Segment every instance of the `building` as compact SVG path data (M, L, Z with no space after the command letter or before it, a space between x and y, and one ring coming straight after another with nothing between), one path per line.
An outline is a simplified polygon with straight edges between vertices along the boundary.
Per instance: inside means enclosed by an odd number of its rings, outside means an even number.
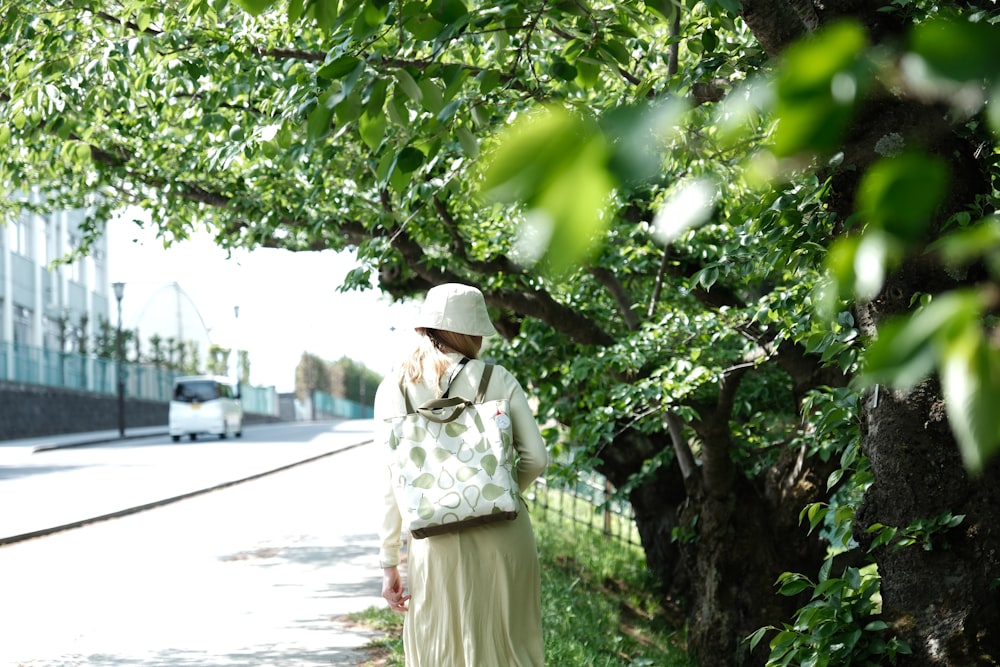
M107 242L103 237L96 242L89 255L67 264L52 265L82 242L81 226L90 211L84 210L61 211L40 215L25 205L14 219L9 221L0 236L0 344L7 362L7 374L0 374L0 379L16 380L10 374L16 352L23 347L64 352L79 351L82 342L93 341L100 321L110 319L114 297L110 292L107 264ZM28 204L42 203L44 195L33 189L26 196L22 193L13 197Z
M142 360L137 360L134 344L123 350L123 363L119 366L116 354L97 355L95 349L114 350L119 305L110 282L108 263L108 240L104 233L91 244L87 255L68 262L62 261L82 244L84 224L91 210L83 209L38 213L37 206L44 203L44 194L38 189L13 194L7 202L23 204L5 227L0 226L0 383L9 383L3 390L23 393L25 386L37 386L115 396L121 383L125 397L134 401L150 401L163 405L170 399L173 377L181 373L148 361L149 347L142 349ZM193 302L175 282L144 298L134 285L131 299L141 298L143 305L135 322L122 325L147 344L152 336L197 344L202 364L211 342L207 330ZM277 415L277 396L273 387L246 386L242 387L244 411L261 415ZM0 418L0 438L42 434L36 423L5 424Z

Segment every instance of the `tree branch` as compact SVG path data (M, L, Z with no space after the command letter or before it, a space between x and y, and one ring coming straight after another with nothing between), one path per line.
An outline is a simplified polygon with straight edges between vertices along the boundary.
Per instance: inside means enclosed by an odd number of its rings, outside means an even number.
M640 322L634 310L633 300L616 276L609 270L598 267L593 267L588 270L611 294L615 300L628 330L633 331L638 330Z
M697 497L701 495L702 487L702 477L688 442L683 435L682 421L673 410L667 409L665 413L665 418L677 461L681 471L689 497Z
M741 365L723 374L719 382L719 391L715 405L711 412L703 416L692 424L702 441L702 477L705 489L710 494L717 497L727 494L736 476L736 469L730 456L733 444L729 425L732 415L735 395L742 379L749 367L745 365Z

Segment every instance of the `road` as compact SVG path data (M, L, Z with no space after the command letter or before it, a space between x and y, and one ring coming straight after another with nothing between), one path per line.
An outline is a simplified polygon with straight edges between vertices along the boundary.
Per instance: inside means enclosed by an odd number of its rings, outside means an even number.
M380 604L376 530L378 519L375 451L371 445L344 448L370 437L370 422L347 422L334 431L329 425L248 428L242 439L172 443L164 436L111 445L33 454L30 465L0 465L0 537L121 508L188 493L201 485L220 484L315 456L312 462L135 514L0 547L0 666L143 665L153 667L245 665L356 665L364 655L356 649L372 636L345 623L342 614Z

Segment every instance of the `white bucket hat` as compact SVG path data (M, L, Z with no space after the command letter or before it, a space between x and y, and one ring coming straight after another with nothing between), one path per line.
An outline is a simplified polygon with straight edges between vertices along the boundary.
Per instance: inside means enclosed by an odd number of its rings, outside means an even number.
M489 317L482 292L474 287L456 283L446 283L432 288L428 291L415 323L414 328L429 328L443 330L474 336L491 336L497 333Z

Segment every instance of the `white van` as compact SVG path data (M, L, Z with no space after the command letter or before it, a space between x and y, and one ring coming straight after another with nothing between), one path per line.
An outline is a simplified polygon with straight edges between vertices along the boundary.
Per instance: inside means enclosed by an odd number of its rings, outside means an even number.
M194 441L199 434L216 435L220 438L225 438L230 434L240 437L242 433L243 413L238 384L224 377L208 376L183 376L175 378L173 394L169 409L169 434L176 443L184 434Z

